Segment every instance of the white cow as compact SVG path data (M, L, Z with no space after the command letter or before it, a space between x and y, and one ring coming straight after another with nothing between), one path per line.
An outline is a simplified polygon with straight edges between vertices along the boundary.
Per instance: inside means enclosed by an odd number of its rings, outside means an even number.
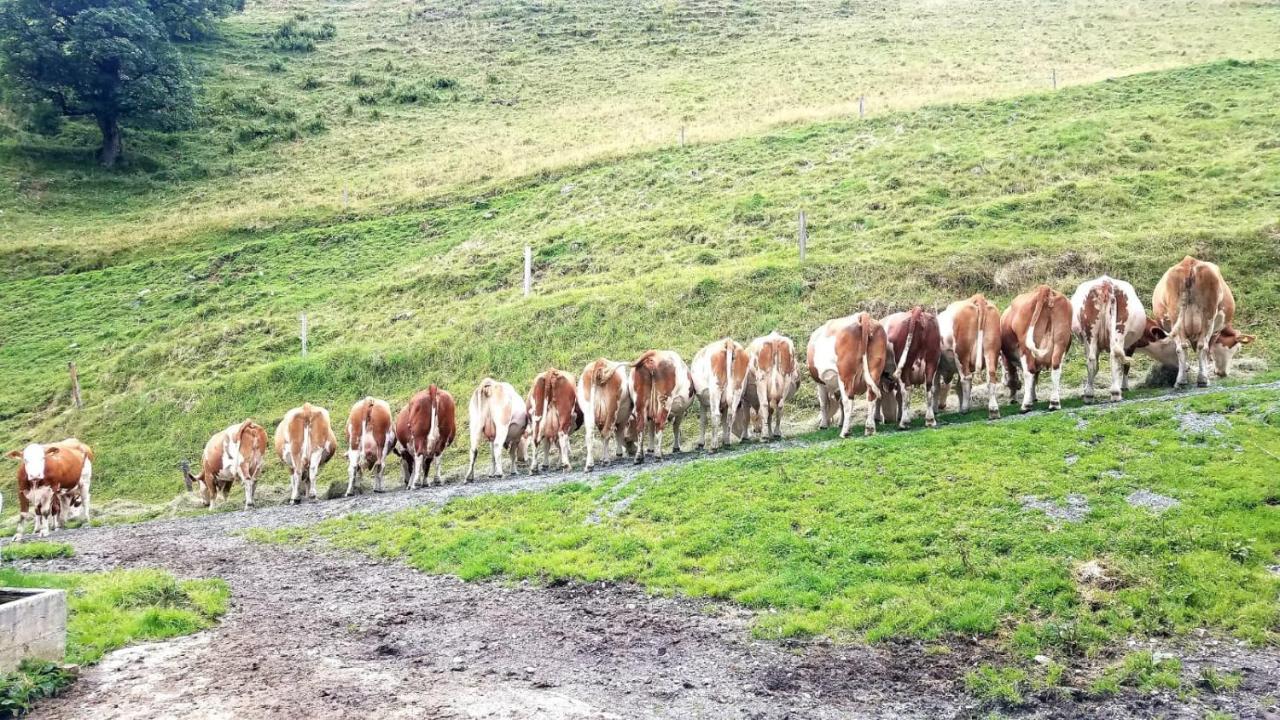
M1118 402L1122 397L1122 391L1129 389L1130 353L1143 337L1147 324L1146 310L1131 283L1104 276L1080 284L1072 296L1072 331L1079 342L1083 343L1087 370L1082 395L1084 402L1092 402L1095 392L1095 378L1098 370L1100 353L1105 349L1109 355L1112 380L1110 390L1111 399Z
M470 460L464 483L474 479L475 469L481 441L491 444L492 460L490 476L500 478L504 476L502 456L504 449L509 453L513 472L518 472L518 462L527 460L527 448L526 427L529 417L525 400L511 384L486 377L473 393L469 402L470 446Z

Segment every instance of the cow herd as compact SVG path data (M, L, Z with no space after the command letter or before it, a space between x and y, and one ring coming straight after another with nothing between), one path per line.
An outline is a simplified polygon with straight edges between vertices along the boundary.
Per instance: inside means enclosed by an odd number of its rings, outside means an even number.
M1023 412L1033 408L1040 374L1050 375L1049 410L1060 408L1062 363L1073 340L1083 344L1086 364L1083 399L1092 402L1100 357L1105 351L1110 361L1110 398L1118 401L1127 387L1131 358L1138 350L1177 370L1176 388L1187 384L1187 346L1196 354L1198 385L1207 385L1209 363L1224 377L1238 347L1255 339L1234 328L1235 301L1217 266L1188 256L1166 272L1154 290L1150 316L1130 283L1105 276L1081 284L1070 299L1045 284L1017 296L1003 312L981 294L955 302L936 315L920 306L876 320L866 311L828 321L811 333L806 350L807 373L817 387L821 428L840 422L842 438L848 436L856 397L866 397L865 433L873 434L879 421L907 427L912 388L923 388L925 425L934 426L953 381L961 412L969 411L974 377L986 381L989 418L999 418L997 370ZM486 377L469 397L470 455L464 481L473 481L480 449L487 444L491 453L490 476L503 477L505 458L514 473L522 462L531 474L548 467L553 449L563 469L571 469L570 435L585 427L585 471L625 453L641 464L646 454L662 457L664 429L672 427L674 453L686 447L682 427L686 411L696 402L701 409L698 446L713 451L737 438L780 438L783 411L800 384L801 371L792 340L775 332L743 345L727 337L698 350L688 365L675 350L648 350L633 361L594 360L577 375L551 367L538 375L524 396L509 383ZM388 402L367 396L353 404L344 423L349 496L367 471L373 475L373 489L380 493L388 457L398 455L404 487L441 482L441 455L456 440L455 403L451 394L433 385L415 394L394 418ZM76 439L44 445L33 444L7 455L18 459L19 535L28 516L42 536L74 509L87 521L93 451ZM188 492L197 489L207 506L226 499L235 480L240 480L249 509L269 451L266 429L249 418L214 434L206 445L196 475L184 461L182 469ZM306 403L285 413L274 434L273 451L290 473L290 502L317 497L317 475L340 447L326 409Z

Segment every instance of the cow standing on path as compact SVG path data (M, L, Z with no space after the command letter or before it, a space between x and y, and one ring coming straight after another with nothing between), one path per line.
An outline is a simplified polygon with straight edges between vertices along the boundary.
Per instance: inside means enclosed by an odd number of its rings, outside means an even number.
M431 466L435 462L435 482L442 484L441 471L441 457L445 449L454 442L456 431L455 417L456 411L454 400L450 393L431 385L428 389L418 392L400 412L396 421L395 431L398 444L397 452L401 459L402 477L405 486L412 491L421 479L429 487Z
M386 458L392 451L396 442L390 407L386 401L369 396L356 402L351 408L346 426L346 433L349 450L347 451L349 480L345 496L352 497L363 470L374 472L374 493L381 493L384 489L384 474Z
M527 445L525 433L528 422L528 415L526 402L511 384L486 377L474 391L469 402L470 444L470 459L464 483L473 480L481 439L490 443L492 454L491 477L504 478L502 455L504 449L509 451L513 473L518 473L518 462L527 460Z
M1001 353L1000 310L980 293L967 299L953 302L938 316L941 350L937 400L939 406L945 405L947 388L953 375L958 376L956 388L961 413L969 412L972 396L973 375L985 372L988 397L988 418L999 419L997 371L999 367Z
M1081 284L1072 295L1072 331L1077 341L1083 344L1086 362L1086 374L1081 398L1086 404L1093 401L1100 354L1105 350L1110 358L1109 364L1112 378L1109 395L1113 401L1121 400L1123 391L1129 389L1130 358L1134 347L1142 342L1145 334L1149 340L1162 339L1166 334L1158 327L1149 329L1145 310L1131 283L1104 276Z
M625 431L633 409L628 364L600 358L588 364L579 379L577 389L579 401L584 415L586 454L584 471L591 472L594 467L594 435L599 432L601 440L601 457L607 465L613 458L609 451L609 443L613 438L616 455L621 457L626 446Z
M880 386L881 377L887 366L890 350L884 328L865 311L848 317L830 320L812 334L807 354L810 375L819 385L819 393L823 416L821 426L826 427L831 422L830 407L839 398L843 417L840 437L847 437L852 416L854 397L865 392L868 404L865 422L865 435L873 435L876 431L876 403L883 392Z
M896 415L899 429L908 428L911 389L916 386L924 386L926 395L925 410L925 424L929 427L936 427L936 379L941 353L940 333L936 316L917 305L912 311L895 313L881 320L886 333L886 337L896 359L896 365L890 370L897 386L897 392L886 401L897 401Z
M1186 386L1187 366L1184 344L1189 344L1196 354L1198 367L1197 386L1208 386L1207 364L1211 357L1218 377L1228 376L1231 358L1241 346L1253 342L1254 336L1241 333L1233 327L1235 308L1234 296L1216 264L1187 256L1164 274L1153 292L1151 327L1158 327L1166 334L1166 338L1143 338L1150 341L1139 345L1142 350L1164 364L1177 367L1178 371L1175 388Z
M731 442L731 427L740 407L744 391L752 376L751 357L744 347L731 338L725 338L707 345L695 354L690 370L693 389L701 407L699 448L706 447L711 453ZM711 444L706 443L706 432L709 424L712 430ZM720 426L720 443L716 442L716 425Z
M648 350L632 364L630 378L634 406L628 429L628 438L635 442L634 464L642 464L646 447L660 460L662 456L662 436L667 423L671 423L673 431L673 453L682 452L682 422L693 397L692 382L689 369L678 353L668 350Z
M268 441L266 430L251 419L247 419L213 435L207 443L202 454L202 464L199 476L192 476L189 471L189 464L184 460L181 464L187 491L191 492L195 483L200 485L202 497L208 508L212 508L216 497L226 500L233 483L237 478L241 480L245 494L245 509L253 508L257 480L265 463Z
M9 452L6 457L20 460L17 475L19 514L14 540L22 540L23 523L29 519L33 522L32 532L44 538L54 527L65 527L66 516L73 505L79 504L81 519L87 524L90 519L90 487L92 475L93 453L89 446L74 438L68 438L56 443L46 444L31 443L23 449Z
M1054 410L1061 408L1061 365L1071 343L1071 305L1067 298L1047 285L1041 285L1032 290L1017 296L1003 314L1001 320L1002 349L1007 365L1007 377L1012 401L1016 398L1022 379L1026 382L1021 412L1030 411L1036 401L1036 384L1040 373L1047 368L1051 372L1052 390L1048 408ZM1020 379L1019 368L1028 377Z
M336 452L337 440L331 426L329 412L324 408L305 403L304 405L288 411L276 429L274 440L275 452L290 470L290 504L299 503L302 483L307 482L309 499L317 499L317 477L320 470Z
M742 419L734 424L742 426L738 434L745 438L754 416L754 424L762 440L768 437L782 439L781 427L784 405L791 400L799 385L800 369L796 360L793 340L774 331L768 335L754 339L746 349L752 360L752 377L745 390L739 412Z
M539 469L546 469L552 443L558 448L563 469L567 471L572 470L571 459L570 435L584 424L584 415L579 403L574 379L571 374L554 368L549 368L535 378L528 399L532 444L530 471L531 476Z

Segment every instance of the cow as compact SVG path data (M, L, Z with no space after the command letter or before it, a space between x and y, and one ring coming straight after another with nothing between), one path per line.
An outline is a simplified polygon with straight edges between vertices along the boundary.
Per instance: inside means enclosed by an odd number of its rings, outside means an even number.
M1187 365L1184 345L1188 343L1196 354L1198 366L1197 386L1208 386L1207 363L1211 356L1218 377L1228 376L1231 359L1241 346L1253 342L1254 336L1240 333L1233 325L1235 309L1234 297L1216 264L1187 256L1164 274L1153 292L1151 317L1148 329L1160 328L1167 337L1149 337L1137 347L1164 364L1178 369L1175 387L1182 387L1186 385Z
M268 441L265 429L249 418L214 434L207 443L203 451L201 471L198 476L191 475L188 461L180 463L187 491L191 492L195 484L199 483L203 500L210 509L216 498L226 500L233 483L237 478L241 480L245 494L245 510L253 507L257 480L265 463Z
M309 499L317 499L317 477L320 470L337 451L337 439L332 430L329 412L323 408L306 403L288 411L277 427L274 436L275 452L290 470L290 505L299 503L302 483L307 482Z
M865 435L873 435L876 431L877 400L882 396L881 377L888 366L890 349L884 328L866 312L859 312L851 316L830 320L812 333L807 351L807 360L810 376L818 385L822 414L821 427L830 425L833 404L838 397L843 418L840 436L847 437L852 416L853 400L856 395L865 393L869 405L865 422Z
M464 483L473 480L481 439L491 444L492 456L491 477L503 478L502 451L509 451L513 473L518 473L518 462L526 460L527 444L525 435L529 417L525 400L511 384L486 377L472 394L469 404L470 440L470 460Z
M941 354L940 330L936 316L919 305L909 311L891 314L880 321L897 362L892 368L892 375L897 386L893 399L897 404L895 415L900 429L908 428L911 388L918 385L925 387L925 424L929 427L936 427L936 380Z
M673 427L673 453L682 452L682 438L681 427L685 413L693 400L693 384L689 368L677 352L669 350L647 350L631 365L630 382L634 406L628 428L628 438L634 441L634 464L642 464L646 447L660 460L662 456L662 436L668 421Z
M371 397L366 397L354 404L350 410L346 426L348 470L348 484L345 496L349 497L354 494L355 486L364 470L374 472L374 493L381 493L384 489L384 473L387 457L392 451L396 442L390 405L385 401Z
M945 404L946 390L952 377L957 377L956 390L959 401L959 412L969 412L972 396L972 380L975 374L985 373L988 398L988 417L993 420L1000 418L997 375L1001 355L1000 310L980 292L967 299L951 303L938 317L941 347L939 381L939 391L936 396L939 406Z
M548 368L534 379L527 401L530 415L529 429L532 446L529 472L532 476L538 469L546 469L552 442L558 449L563 469L567 471L572 469L569 436L584 424L584 415L578 399L575 380L571 374L554 368ZM538 457L541 448L541 465Z
M397 416L395 430L397 441L397 453L401 459L402 477L405 487L415 490L420 479L429 487L431 466L435 461L435 481L442 484L441 456L446 448L454 443L456 431L455 417L456 407L452 395L432 384L428 389L417 392Z
M1011 402L1015 402L1022 380L1019 370L1027 375L1021 412L1030 411L1036 401L1036 384L1040 373L1047 368L1051 373L1052 391L1048 407L1052 411L1061 408L1060 388L1062 363L1071 343L1071 304L1065 296L1047 285L1041 285L1014 298L1001 317L1001 332L1002 350L1007 366L1006 377L1011 395Z
M794 395L799 384L800 368L796 361L793 341L775 330L768 335L754 339L745 349L751 358L752 371L749 375L739 412L740 419L735 422L739 436L746 437L754 415L754 424L762 440L768 437L780 439L783 407Z
M52 528L65 526L66 515L72 506L79 505L81 518L86 524L90 519L90 489L94 455L90 447L74 438L68 438L58 442L47 444L31 443L21 450L10 451L6 456L20 461L17 473L19 512L15 540L21 540L24 521L31 519L32 532L42 537L47 536Z
M731 338L724 338L705 346L694 355L690 369L693 390L701 406L699 448L705 447L711 452L731 442L731 425L738 413L744 391L753 373L751 365L751 357L743 346ZM712 429L711 444L706 444L706 431L709 424ZM716 425L720 426L720 443L716 442Z
M1082 398L1085 403L1093 401L1095 394L1095 380L1099 364L1099 356L1104 349L1108 352L1111 376L1110 398L1114 401L1122 400L1122 392L1129 389L1129 374L1133 349L1140 344L1146 344L1165 337L1164 331L1157 326L1149 326L1144 307L1131 283L1105 276L1080 284L1071 298L1072 312L1072 331L1077 341L1084 345L1086 369Z
M601 440L601 456L606 464L611 463L609 444L612 437L616 456L621 457L626 446L626 427L633 410L628 363L600 358L586 365L578 381L577 394L584 415L586 454L584 470L590 472L594 467L594 435L599 432Z

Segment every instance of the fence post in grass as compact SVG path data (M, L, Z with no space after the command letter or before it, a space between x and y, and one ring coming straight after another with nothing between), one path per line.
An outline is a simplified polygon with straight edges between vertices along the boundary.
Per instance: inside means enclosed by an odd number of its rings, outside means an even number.
M1056 73L1056 68L1055 67L1051 72L1052 87L1055 91L1057 86Z
M342 189L342 205L344 212L348 207L348 188L344 185Z
M685 127L681 125L679 139L679 143L680 147L685 147Z
M531 246L526 245L524 251L524 271L523 294L527 298L531 291L531 281L532 257Z
M304 358L307 354L308 334L308 322L306 313L302 312L299 317L300 327L301 354Z
M82 402L80 386L78 378L77 364L73 361L69 361L68 366L71 383L72 395L72 399L76 408L78 409L82 408Z
M859 118L862 119L864 118L864 96L860 95L858 99L859 111Z
M807 245L807 225L805 212L802 208L798 215L798 240L799 258L802 263L805 261Z

